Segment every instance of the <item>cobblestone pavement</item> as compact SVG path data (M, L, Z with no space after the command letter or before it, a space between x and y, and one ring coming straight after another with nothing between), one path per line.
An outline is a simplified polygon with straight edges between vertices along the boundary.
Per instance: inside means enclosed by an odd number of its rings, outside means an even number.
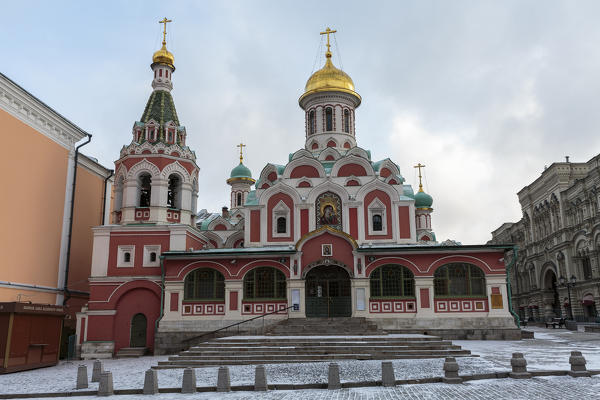
M585 400L598 399L600 391L600 377L584 378L558 377L539 377L526 380L502 379L474 381L456 385L444 384L432 384L406 385L390 388L375 387L334 390L313 390L253 392L209 393L198 393L193 395L171 394L165 394L154 396L143 396L144 399L177 400L189 400L193 399L204 400L212 399L233 400L249 399L282 400L300 399L305 400L358 400L405 399L409 400L436 399L500 400L498 399L523 400L541 399L548 400L565 400L572 399ZM118 396L110 398L117 400L126 400L139 399L139 396ZM84 400L97 399L96 395L92 397L85 396L77 399Z

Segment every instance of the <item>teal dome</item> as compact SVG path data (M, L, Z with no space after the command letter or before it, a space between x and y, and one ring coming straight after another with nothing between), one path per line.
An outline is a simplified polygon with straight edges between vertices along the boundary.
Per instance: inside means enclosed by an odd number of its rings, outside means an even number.
M231 171L230 178L252 178L252 175L250 169L245 166L240 162L241 163L237 166Z
M431 206L433 202L433 198L429 195L423 191L419 191L414 197L415 201L415 207L418 208L431 208Z

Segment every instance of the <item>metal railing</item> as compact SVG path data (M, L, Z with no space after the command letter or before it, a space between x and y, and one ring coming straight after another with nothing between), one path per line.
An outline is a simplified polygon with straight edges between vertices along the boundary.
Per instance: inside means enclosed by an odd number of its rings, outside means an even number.
M270 315L279 314L285 311L287 315L287 318L289 318L289 310L294 307L293 305L275 311L256 316L252 318L229 325L210 332L205 333L194 337L182 340L182 343L190 345L190 342L195 341L201 340L203 338L208 336L215 337L218 332L224 331L237 326L237 333L240 334L240 325L248 323L258 319L262 317L262 332L264 335L265 327L265 321L264 317Z

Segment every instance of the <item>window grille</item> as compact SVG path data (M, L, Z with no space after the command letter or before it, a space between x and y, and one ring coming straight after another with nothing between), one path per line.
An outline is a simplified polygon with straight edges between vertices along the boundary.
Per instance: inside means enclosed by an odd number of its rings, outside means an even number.
M347 133L349 133L349 112L348 110L344 110L344 131Z
M225 294L225 289L224 276L219 272L212 269L205 268L194 270L186 276L184 286L184 300L224 300Z
M282 272L274 268L268 267L259 267L248 272L244 278L244 299L286 299L286 277Z
M415 297L414 278L413 273L406 267L399 265L385 265L380 267L379 267L371 273L370 280L370 297Z
M333 129L333 113L332 108L329 107L325 109L326 125L326 131L332 131Z
M447 264L437 269L434 275L434 292L436 296L485 296L486 291L485 276L482 270L475 265L464 263Z
M311 135L315 133L315 113L314 111L310 111L309 114L309 134L311 134Z

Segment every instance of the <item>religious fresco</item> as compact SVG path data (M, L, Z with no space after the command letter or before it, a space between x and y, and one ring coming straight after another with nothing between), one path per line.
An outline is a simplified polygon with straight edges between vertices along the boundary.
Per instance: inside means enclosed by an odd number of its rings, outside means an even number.
M325 192L318 197L316 201L316 227L317 229L323 226L329 226L342 231L342 218L341 214L342 208L340 197L331 192Z

